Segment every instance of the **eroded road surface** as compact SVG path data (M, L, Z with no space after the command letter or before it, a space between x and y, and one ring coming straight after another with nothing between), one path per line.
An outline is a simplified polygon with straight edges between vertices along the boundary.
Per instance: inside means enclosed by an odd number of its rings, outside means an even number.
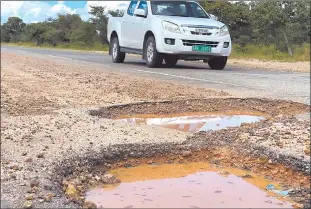
M255 196L258 205L262 207L287 207L310 208L310 121L306 115L310 112L309 99L309 75L305 73L296 73L239 68L230 66L224 71L212 71L203 64L182 62L174 69L148 69L137 57L129 56L124 64L113 64L108 56L100 54L14 47L3 47L1 54L1 207L28 208L94 208L102 206L113 207L131 207L140 206L159 207L178 206L189 207L207 207L205 200L209 195L210 206L243 206L250 207L254 206L250 199ZM180 190L171 199L183 205L165 205L160 186L166 181L167 191ZM102 195L111 200L111 196L120 201L120 206L108 201L103 201ZM213 183L206 194L202 189ZM198 194L192 196L185 186ZM265 99L259 97L273 98L275 100ZM136 193L135 202L131 201ZM103 186L106 190L102 193Z
M6 52L38 57L42 57L77 64L86 65L95 64L105 71L121 72L131 74L183 84L188 84L195 85L199 87L212 88L225 91L235 95L246 97L266 98L277 99L283 99L310 104L310 74L307 69L304 73L278 71L260 70L249 69L248 67L236 67L228 65L223 71L210 70L206 64L198 62L187 62L179 61L178 65L174 68L165 68L151 69L146 67L143 60L139 57L131 56L127 56L123 64L113 64L110 56L106 55L87 52L80 52L57 50L7 46L1 46L2 52ZM295 71L294 66L292 71Z

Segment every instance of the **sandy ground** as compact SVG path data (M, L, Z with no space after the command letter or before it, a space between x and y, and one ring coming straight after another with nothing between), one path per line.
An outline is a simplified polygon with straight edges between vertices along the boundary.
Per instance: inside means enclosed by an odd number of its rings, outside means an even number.
M57 172L63 173L65 177L71 173L70 166L79 169L79 159L85 159L84 163L90 165L96 161L88 160L89 156L99 162L110 153L106 152L102 153L102 149L112 146L122 145L121 153L129 152L130 154L139 148L147 154L153 153L150 144L162 145L157 152L173 150L190 140L190 144L195 144L196 135L163 128L140 125L133 126L120 122L88 115L89 110L109 105L148 101L195 99L229 97L227 93L200 88L179 85L113 73L105 73L96 69L88 69L79 66L9 54L1 54L1 117L1 196L1 206L26 207L47 207L51 208L76 206L75 204L67 201L61 189L53 177ZM264 136L267 140L266 146L274 146L275 133L282 136L279 140L285 145L277 147L282 152L298 146L295 152L288 153L296 162L300 162L298 157L303 155L302 163L296 165L305 173L306 167L304 163L308 162L307 153L302 153L304 144L308 137L308 129L309 121L299 122L293 119L286 122L281 120L257 127L252 134L248 129L243 129L241 137L237 137L239 132L216 134L215 142L221 142L225 139L244 140L250 139L250 143L261 141ZM214 143L212 132L211 135L199 135L199 139L203 142ZM298 143L284 143L294 138ZM288 108L288 104L278 108ZM283 137L283 132L289 137ZM225 135L233 137L223 138ZM300 109L306 108L298 105ZM65 162L69 163L69 168Z
M274 70L278 71L279 70L283 71L296 72L310 72L310 62L290 62L270 61L266 61L255 59L228 59L228 65L231 66L241 67L245 67L253 69L270 70Z

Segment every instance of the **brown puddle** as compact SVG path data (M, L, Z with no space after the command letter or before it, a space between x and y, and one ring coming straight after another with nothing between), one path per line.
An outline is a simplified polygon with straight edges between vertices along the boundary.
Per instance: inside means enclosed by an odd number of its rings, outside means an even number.
M269 184L273 184L277 189L281 189L279 185L253 173L246 173L246 171L232 168L224 169L214 167L207 163L201 162L197 163L177 164L149 165L144 165L132 168L124 168L113 170L110 173L114 174L123 183L115 185L110 185L91 189L86 194L86 200L93 202L98 206L106 208L124 208L128 207L139 208L192 208L223 207L238 208L242 207L255 208L292 208L292 205L286 201L287 197L282 197L282 201L274 195L265 191L264 188ZM250 178L241 178L246 174Z
M159 117L146 117L146 115L141 116L139 115L131 118L127 118L119 119L118 120L126 122L132 124L137 124L154 125L172 129L175 129L187 132L191 132L193 133L205 131L218 130L224 129L230 127L237 127L244 123L251 123L258 122L264 119L264 117L255 115L235 115L208 114L204 115L180 116L167 117L163 116Z

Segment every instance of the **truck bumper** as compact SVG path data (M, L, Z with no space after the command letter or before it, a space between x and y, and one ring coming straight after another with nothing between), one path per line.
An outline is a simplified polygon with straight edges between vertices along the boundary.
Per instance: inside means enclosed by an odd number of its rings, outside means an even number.
M159 36L158 36L156 41L157 43L157 48L158 52L168 54L179 55L181 59L187 59L200 60L211 57L218 56L228 56L231 54L232 46L231 39L230 35L215 37L211 37L201 36L195 35L191 36L179 34L175 34L168 32L164 32ZM208 45L212 46L211 52L201 52L193 51L192 48L193 45ZM174 44L168 44L165 39L171 39L171 42L174 42ZM226 42L229 46L224 46Z

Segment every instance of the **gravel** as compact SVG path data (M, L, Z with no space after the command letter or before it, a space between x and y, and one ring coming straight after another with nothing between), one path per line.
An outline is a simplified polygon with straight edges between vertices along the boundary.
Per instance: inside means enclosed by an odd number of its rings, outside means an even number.
M310 62L304 61L306 62L291 62L271 61L267 61L255 59L228 59L228 65L230 66L241 67L245 67L253 69L268 70L282 71L295 72L310 72Z
M310 159L304 151L303 145L309 138L310 120L299 120L293 117L287 117L280 114L291 114L303 112L307 106L300 104L288 102L265 106L257 106L256 111L267 111L273 118L264 122L215 132L195 134L187 133L165 128L141 125L132 125L122 122L96 116L91 116L88 111L114 104L122 104L132 102L167 100L194 99L228 96L228 94L194 87L186 87L168 83L123 76L119 74L108 74L92 69L78 68L48 61L6 54L1 54L1 58L4 64L1 68L2 77L1 88L2 97L1 108L1 206L55 208L73 208L78 206L65 198L61 182L65 178L69 178L84 170L91 172L96 165L104 163L109 164L131 157L149 157L171 153L177 154L181 152L183 156L193 157L189 150L196 150L206 148L227 148L246 155L257 157L267 156L270 160L282 163L297 170L299 178L307 173L310 168ZM183 107L204 110L204 106L197 104L190 104L185 101L180 105L173 105L170 109L175 111ZM222 100L201 100L208 106L220 104ZM143 105L136 105L134 110L149 110ZM243 100L251 108L256 100ZM238 104L230 103L229 107L233 107ZM278 146L282 142L282 147Z

